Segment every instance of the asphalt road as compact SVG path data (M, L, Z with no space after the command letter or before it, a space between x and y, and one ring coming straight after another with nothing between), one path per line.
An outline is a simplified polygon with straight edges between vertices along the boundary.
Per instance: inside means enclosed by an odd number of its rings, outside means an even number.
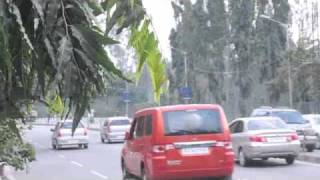
M26 138L35 145L37 153L37 160L30 165L29 173L23 172L16 172L15 176L17 180L108 180L121 180L120 160L120 153L122 144L103 144L100 142L99 133L95 131L89 131L90 139L89 149L77 149L75 148L59 150L59 151L52 150L50 138L51 133L48 127L42 126L35 126L32 131L26 133ZM286 165L284 161L280 160L270 160L263 162L256 162L253 166L244 168L242 167L236 166L234 174L234 180L303 180L320 180L320 165L297 161L294 165L290 166Z

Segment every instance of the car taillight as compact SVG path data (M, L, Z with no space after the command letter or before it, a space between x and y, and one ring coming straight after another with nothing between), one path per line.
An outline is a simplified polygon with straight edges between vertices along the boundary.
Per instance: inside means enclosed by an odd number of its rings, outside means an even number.
M215 146L218 147L223 147L227 150L232 150L232 143L228 141L226 142L217 142Z
M266 142L267 141L265 137L257 136L252 136L249 138L251 142Z
M296 133L294 134L293 134L288 137L288 141L294 141L299 139L298 135Z
M152 148L152 152L157 154L161 153L165 153L166 151L174 149L174 145L169 144L167 145L154 145Z
M59 130L58 133L58 137L62 137L62 134Z

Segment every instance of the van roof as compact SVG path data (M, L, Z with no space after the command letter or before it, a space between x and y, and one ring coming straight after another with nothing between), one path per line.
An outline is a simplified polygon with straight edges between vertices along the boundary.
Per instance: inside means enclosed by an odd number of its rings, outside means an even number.
M215 108L220 108L220 106L216 104L180 104L182 105L177 105L161 106L148 108L137 111L135 114L138 114L142 112L149 111L169 111L180 110L197 109Z

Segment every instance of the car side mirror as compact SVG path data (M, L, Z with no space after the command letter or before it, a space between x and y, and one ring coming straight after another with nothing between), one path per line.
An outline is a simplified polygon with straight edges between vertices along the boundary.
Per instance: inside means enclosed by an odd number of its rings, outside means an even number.
M131 140L133 138L129 135L131 134L127 131L125 134L125 140Z
M54 129L52 128L49 130L52 132L54 132Z
M308 124L310 123L310 121L306 119L304 119L305 123Z

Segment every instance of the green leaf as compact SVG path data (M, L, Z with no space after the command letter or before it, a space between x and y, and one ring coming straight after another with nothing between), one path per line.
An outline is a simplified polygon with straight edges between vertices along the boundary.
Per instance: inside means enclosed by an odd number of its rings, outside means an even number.
M43 24L44 20L45 22L44 17L44 12L42 7L41 2L43 2L43 0L31 0L31 1L33 5L37 11L40 18Z
M58 49L57 61L59 64L58 70L59 69L60 71L61 65L63 65L63 62L67 62L70 61L71 57L72 57L73 49L72 44L70 40L67 36L64 36L60 41L60 45Z
M30 48L30 49L34 50L34 48L31 42L23 24L21 16L19 9L14 3L12 0L6 0L7 3L9 7L9 12L13 14L15 17L16 23L18 24L19 28L19 29L22 34L23 39L25 40L27 44Z

